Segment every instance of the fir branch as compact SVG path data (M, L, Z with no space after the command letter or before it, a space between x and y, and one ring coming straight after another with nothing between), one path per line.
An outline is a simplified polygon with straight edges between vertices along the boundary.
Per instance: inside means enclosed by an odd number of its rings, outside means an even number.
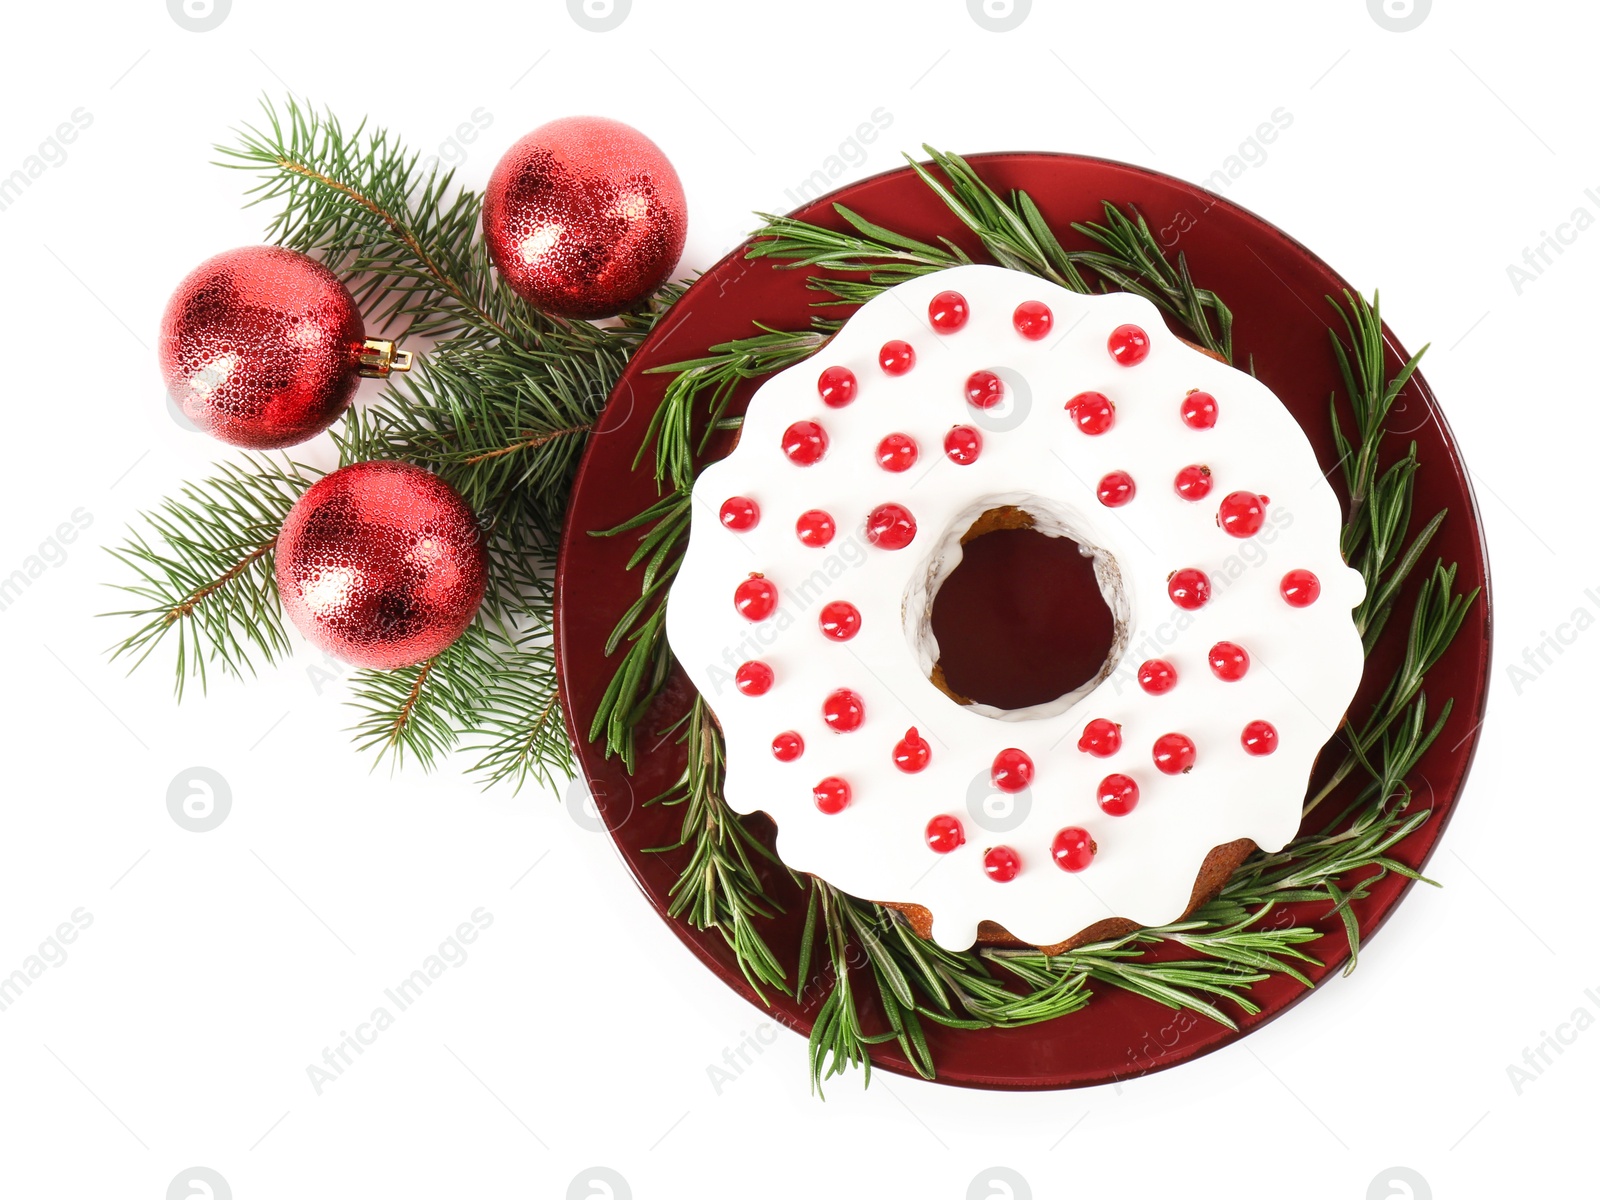
M297 498L315 481L316 471L290 460L247 456L242 465L218 464L216 476L189 486L138 518L145 528L132 528L123 544L108 551L134 575L133 582L112 585L141 601L140 606L103 615L135 618L139 627L112 650L111 659L129 658L131 670L142 664L169 635L176 635L175 693L181 701L186 680L194 677L205 691L210 666L238 678L281 659L290 649L275 585L273 551L280 525Z
M362 123L348 132L331 112L320 113L291 97L283 110L263 99L263 123L237 129L237 145L218 145L219 165L254 172L261 179L250 191L253 203L274 203L279 211L268 224L268 237L289 248L318 256L337 272L356 281L352 292L375 325L415 336L447 336L468 333L534 347L556 334L569 341L602 341L609 335L584 322L570 322L538 313L514 293L493 269L480 235L481 195L455 186L454 171L420 170L420 158L386 130Z

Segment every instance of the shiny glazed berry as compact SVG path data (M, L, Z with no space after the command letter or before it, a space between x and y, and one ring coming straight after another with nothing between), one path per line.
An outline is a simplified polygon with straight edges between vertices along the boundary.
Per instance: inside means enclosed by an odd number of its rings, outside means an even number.
M756 660L751 660L740 665L735 674L736 689L746 696L761 696L768 692L774 683L775 675L773 669L766 663Z
M984 870L989 879L1001 883L1010 882L1017 877L1021 869L1021 859L1014 850L1006 846L997 846L986 851L983 860Z
M1125 471L1118 470L1107 473L1099 482L1097 489L1097 497L1103 505L1114 508L1124 506L1135 496L1136 486L1131 475Z
M1185 500L1197 501L1202 499L1212 491L1213 477L1209 467L1202 465L1191 465L1183 468L1176 475L1174 485L1177 494Z
M1250 666L1250 655L1241 645L1227 641L1221 641L1212 646L1208 654L1208 663L1215 676L1223 681L1234 682L1244 678Z
M1186 610L1197 610L1207 603L1211 594L1211 587L1209 579L1204 572L1194 568L1184 568L1173 573L1168 580L1168 589L1169 597L1177 606Z
M735 609L749 621L760 621L769 618L777 608L778 591L775 585L758 573L753 573L736 587L734 601Z
M1031 300L1020 303L1016 308L1013 315L1013 325L1017 332L1029 340L1040 340L1047 336L1053 324L1053 314L1050 308L1042 301Z
M951 333L960 329L967 323L970 313L966 299L958 291L946 290L939 293L929 302L928 312L930 322L936 332L943 333Z
M836 523L830 514L821 509L812 509L802 513L796 522L796 533L800 542L809 547L824 547L832 541L836 533Z
M844 780L836 776L829 776L820 781L813 789L814 799L817 808L825 814L834 815L844 810L850 802L852 793L850 785Z
M862 617L855 605L845 601L832 601L822 607L818 620L820 632L833 641L846 641L856 636L861 627Z
M1320 581L1314 573L1306 569L1293 569L1285 574L1280 582L1280 594L1287 603L1295 607L1306 607L1315 602L1320 595Z
M1091 864L1098 848L1087 830L1076 826L1061 829L1053 839L1051 849L1052 857L1057 866L1066 871L1074 873L1084 870Z
M804 753L804 740L799 733L792 731L786 731L774 736L772 743L772 751L775 758L783 762L791 762L799 758Z
M900 771L907 773L918 773L927 766L931 758L931 745L921 736L916 727L908 729L905 736L896 743L892 756L894 764Z
M1150 340L1144 329L1134 324L1124 324L1114 329L1107 341L1107 348L1114 360L1122 366L1132 366L1141 362L1148 356L1150 349Z
M1097 757L1108 757L1114 754L1121 748L1122 742L1121 728L1115 723L1105 718L1096 718L1088 722L1078 744L1079 750Z
M759 520L759 507L754 501L742 496L728 498L722 505L719 514L722 525L730 530L737 532L743 532L755 527Z
M870 543L882 549L891 550L902 549L911 544L915 537L917 528L915 520L910 511L901 505L892 502L877 506L870 512L866 528L866 537Z
M989 409L1000 403L1004 397L1004 383L996 373L985 370L980 370L972 373L967 379L964 390L967 403L978 409Z
M1007 748L997 754L991 767L991 782L996 789L1008 793L1018 793L1027 788L1034 778L1035 768L1032 758L1021 749Z
M955 817L947 815L939 815L931 819L926 826L925 837L928 846L937 853L944 854L950 853L965 843L964 831L960 821Z
M1096 794L1097 802L1102 811L1113 816L1122 816L1132 811L1138 802L1140 793L1137 783L1129 776L1120 773L1108 775L1100 781Z
M795 464L801 466L812 466L823 458L828 446L828 437L820 424L812 421L799 421L790 425L783 435L782 448L785 455Z
M970 465L978 460L982 447L982 438L980 432L972 426L956 425L946 435L944 441L944 450L947 457L953 462L959 465Z
M890 472L903 472L915 464L919 453L916 441L909 434L893 433L884 437L879 443L876 451L877 465Z
M1217 522L1226 533L1238 538L1252 537L1264 526L1266 498L1248 491L1234 491L1224 498L1219 507Z
M836 732L843 733L858 730L864 720L864 703L859 694L850 689L840 688L829 694L824 702L822 711L825 723Z
M1274 752L1278 743L1278 734L1274 726L1265 720L1255 720L1247 724L1241 734L1241 743L1246 752L1253 756L1265 756Z
M1180 416L1184 423L1191 428L1198 430L1210 429L1215 426L1218 415L1218 407L1215 398L1209 393L1197 390L1186 394L1180 406Z
M1152 756L1154 764L1163 774L1174 775L1185 773L1192 769L1196 760L1196 750L1194 742L1188 736L1178 733L1167 733L1158 738L1154 744Z
M910 371L915 364L915 352L910 344L902 340L892 340L884 343L879 352L879 366L887 375L900 376Z
M1178 678L1176 670L1170 662L1160 659L1153 659L1143 662L1138 669L1137 676L1138 683L1145 692L1152 695L1159 695L1171 691L1176 685Z
M1067 403L1066 409L1079 430L1092 436L1103 434L1113 426L1115 417L1115 406L1105 394L1090 391L1078 394Z
M817 387L818 393L825 405L834 408L839 408L849 404L856 396L858 385L857 379L853 372L846 367L835 365L824 369L818 378Z

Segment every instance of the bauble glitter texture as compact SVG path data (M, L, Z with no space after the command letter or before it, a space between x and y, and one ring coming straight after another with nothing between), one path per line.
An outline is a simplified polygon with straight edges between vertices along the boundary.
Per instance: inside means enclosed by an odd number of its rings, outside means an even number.
M232 445L255 449L273 449L297 444L325 430L345 410L357 386L365 334L361 313L349 292L332 270L304 255L278 247L252 246L225 252L205 261L182 281L164 311L159 342L160 365L170 397L198 428Z
M483 209L484 236L494 264L511 287L539 310L564 317L590 319L611 316L633 307L667 281L682 252L686 235L686 204L680 178L664 154L650 139L626 124L602 117L573 116L549 122L519 140L498 163L487 186Z
M279 594L289 619L308 640L337 658L364 668L393 669L426 661L453 643L474 619L485 590L487 559L477 519L465 502L443 479L419 467L389 460L351 464L320 479L293 506L277 538L275 568Z

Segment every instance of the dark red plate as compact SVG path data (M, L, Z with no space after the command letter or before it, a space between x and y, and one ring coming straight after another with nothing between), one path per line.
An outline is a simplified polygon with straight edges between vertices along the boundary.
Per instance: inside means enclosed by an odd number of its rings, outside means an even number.
M560 557L556 632L562 700L581 766L611 833L644 892L678 937L727 985L758 1004L721 936L666 917L668 895L684 855L646 853L677 839L680 811L643 803L671 786L684 764L682 748L656 734L681 712L693 693L677 675L641 728L639 763L634 778L587 741L586 732L616 664L603 653L607 636L639 589L637 574L625 570L632 539L590 537L634 515L657 498L652 473L631 467L668 378L646 369L698 356L716 343L751 334L754 321L780 329L803 329L818 296L805 288L806 272L743 260L741 247L704 274L643 344L610 398L577 477ZM1028 190L1068 248L1085 245L1069 224L1100 218L1103 198L1138 208L1171 251L1183 251L1199 285L1215 289L1234 312L1235 361L1252 367L1296 415L1330 472L1336 462L1327 402L1340 383L1325 331L1334 314L1324 297L1353 288L1310 251L1260 218L1190 183L1123 164L1069 155L1008 153L970 159L991 187ZM1262 1012L1239 1020L1238 1032L1109 987L1096 986L1094 1002L1078 1013L1020 1030L957 1031L926 1025L940 1082L991 1088L1060 1088L1109 1082L1176 1065L1248 1034L1310 993L1291 979L1275 975L1250 993ZM1487 561L1472 490L1454 440L1420 374L1396 402L1388 448L1397 454L1414 438L1422 465L1416 481L1416 513L1449 508L1449 517L1429 553L1460 564L1459 588L1484 588L1457 640L1427 680L1433 710L1453 696L1454 713L1411 780L1434 816L1392 852L1400 861L1421 868L1443 832L1472 761L1487 694L1491 630ZM918 239L952 238L983 262L980 247L908 168L864 180L796 212L798 218L838 228L833 201ZM1292 915L1326 934L1306 948L1323 963L1307 972L1318 981L1342 967L1349 954L1345 936L1326 905L1303 904ZM765 931L781 962L796 961L804 895L774 871L768 882L788 911ZM1397 615L1376 648L1354 711L1363 712L1403 651L1407 619ZM1354 908L1363 937L1370 937L1405 895L1409 882L1391 874ZM800 1032L809 1032L820 996L800 1004L779 994L768 1014ZM892 1043L873 1050L874 1063L895 1072L913 1073ZM740 412L757 384L742 388L731 411ZM1407 353L1389 336L1391 368ZM1335 796L1315 816L1341 809Z

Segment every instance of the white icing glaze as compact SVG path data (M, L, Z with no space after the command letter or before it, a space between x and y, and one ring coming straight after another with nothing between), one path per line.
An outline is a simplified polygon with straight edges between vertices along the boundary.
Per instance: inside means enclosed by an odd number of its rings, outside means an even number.
M1300 426L1265 385L1179 341L1150 302L1125 292L1087 298L1001 267L963 266L910 281L864 304L817 356L769 379L751 400L737 449L696 481L690 545L668 601L667 634L676 655L727 736L726 798L735 811L771 814L782 860L860 897L926 906L939 944L965 949L988 918L1029 944L1051 945L1108 916L1161 925L1182 914L1208 851L1240 837L1276 851L1295 835L1310 767L1347 708L1361 678L1364 654L1349 613L1365 594L1362 579L1340 559L1341 509ZM1102 678L1053 703L1010 712L955 703L928 680L939 651L927 618L933 594L961 559L960 536L983 511L1007 503L1031 512L1041 533L1072 537L1096 556L1097 574L1117 622L1119 649ZM863 533L868 511L885 502L903 503L917 518L917 538L902 551L871 546ZM1241 541L1216 526L1218 502L1237 489L1270 496L1266 527ZM1031 788L1014 799L988 784L994 754L1010 746L1027 751L1037 768ZM785 429L797 419L820 422L830 438L826 456L808 468L791 463L780 448ZM734 611L733 589L755 571L781 589L778 613L754 624ZM1099 853L1082 873L1059 870L1049 852L1056 831L1074 824L1090 831ZM1113 428L1085 436L1064 411L1070 397L1093 389L1117 404ZM1165 732L1187 733L1198 747L1193 771L1170 777L1155 770L1150 747ZM1213 585L1210 603L1186 613L1167 598L1166 576L1183 566L1205 570ZM865 723L852 733L833 733L820 715L824 696L846 686L864 697ZM1133 812L1117 818L1098 809L1096 784L1113 771L1134 777L1142 794ZM1008 383L1006 404L982 414L965 403L964 382L975 369L995 370ZM836 643L819 632L817 613L830 600L849 600L863 615L859 635ZM926 316L930 299L949 288L966 297L971 317L956 333L935 333ZM1244 645L1252 662L1243 680L1223 683L1207 667L1207 650L1221 639ZM1152 345L1143 362L1123 367L1107 351L1107 335L1124 322L1144 328ZM834 410L818 398L817 375L832 364L850 367L859 382L854 402ZM878 467L875 446L894 431L915 437L921 457L903 474ZM890 761L895 742L914 725L933 747L929 767L904 775ZM839 530L830 546L810 549L795 537L795 518L812 507L832 513ZM1031 342L1013 330L1012 312L1025 299L1049 304L1055 324L1046 339ZM1294 609L1279 596L1279 579L1293 567L1313 570L1323 589L1314 605ZM1180 683L1164 696L1145 695L1134 678L1139 663L1157 656L1175 664ZM1192 430L1178 417L1181 399L1194 388L1216 396L1220 417L1214 429ZM1121 724L1123 747L1107 759L1077 749L1091 717ZM967 467L947 460L942 439L956 423L983 430L982 454ZM928 849L924 827L939 813L960 818L967 842L945 856ZM1215 485L1205 501L1187 502L1173 491L1174 475L1192 462L1210 466ZM742 696L732 682L737 665L756 658L772 666L777 682L764 696ZM853 801L835 816L817 810L811 788L833 774L850 782ZM722 527L718 508L732 495L756 500L761 520L743 534ZM908 374L891 378L877 367L878 349L891 338L910 342L918 358ZM1094 489L1115 468L1132 474L1138 493L1121 509L1102 506ZM1023 860L1017 879L997 884L981 868L985 849L1009 845ZM1252 719L1270 720L1280 735L1275 754L1251 757L1239 737ZM807 746L797 761L779 762L770 750L774 734L797 730Z

